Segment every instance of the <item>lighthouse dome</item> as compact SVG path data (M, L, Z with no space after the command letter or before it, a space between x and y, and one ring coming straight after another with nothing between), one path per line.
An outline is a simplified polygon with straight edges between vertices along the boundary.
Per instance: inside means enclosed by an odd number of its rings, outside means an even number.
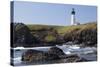
M73 7L71 14L75 14L74 8Z

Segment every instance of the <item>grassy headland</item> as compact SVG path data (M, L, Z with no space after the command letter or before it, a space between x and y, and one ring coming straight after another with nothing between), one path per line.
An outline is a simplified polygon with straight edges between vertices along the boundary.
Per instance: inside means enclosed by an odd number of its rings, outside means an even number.
M97 24L96 22L93 22L84 24L79 25L65 26L60 26L44 25L33 25L35 24L31 25L33 24L29 25L26 25L22 23L19 23L15 24L14 31L15 29L14 34L15 34L14 39L15 37L14 41L14 44L26 44L24 45L28 47L33 46L48 46L48 45L50 46L58 44L61 45L64 43L69 42L73 42L75 44L82 44L86 46L96 46L97 42Z
M43 25L27 25L30 30L30 32L31 32L33 36L38 37L36 38L40 39L41 42L50 43L54 43L52 44L56 43L54 44L58 43L57 44L66 42L71 41L73 41L75 43L83 43L87 44L92 45L97 43L97 23L95 22L91 22L93 23L88 23L79 25L65 26L57 26Z

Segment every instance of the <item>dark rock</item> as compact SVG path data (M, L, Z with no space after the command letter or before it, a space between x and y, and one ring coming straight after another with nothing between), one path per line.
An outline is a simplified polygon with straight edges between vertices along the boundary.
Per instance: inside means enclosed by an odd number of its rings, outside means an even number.
M84 42L84 45L89 46L95 46L95 43L90 41L86 41L88 42Z
M22 55L22 61L31 62L36 61L40 61L43 60L41 61L50 60L55 60L63 58L61 57L66 55L64 53L60 48L55 47L51 47L53 48L50 48L48 52L39 51L35 50L28 50L24 53Z
M33 43L37 42L37 39L34 37L33 36L30 32L29 28L24 24L22 23L11 23L12 29L12 41L13 39L11 46L12 47L18 47L23 46L24 47L28 47L32 46Z
M79 60L81 58L76 54L70 54L72 55L68 55L66 58L66 62L75 62Z
M57 63L68 62L69 63L69 62L85 62L85 61L90 61L84 58L81 58L77 54L66 55L62 52L62 50L60 50L59 48L56 48L56 47L52 47L52 49L49 50L49 52L37 51L37 50L28 50L25 53L23 53L23 55L22 55L22 61L26 63L34 63L34 62L40 62L40 61L42 62L45 61L46 62L46 61L54 61L54 64L56 61ZM60 51L60 53L58 51ZM53 52L52 52L53 51ZM55 61L54 60L55 60Z
M46 59L44 60L56 60L61 58L57 55L55 54L54 54L47 53L46 55Z
M82 28L81 30L81 28L77 30L73 30L69 32L67 32L64 36L64 40L67 42L71 41L76 44L79 44L84 43L84 46L95 46L93 45L97 44L97 29L95 25L95 28L90 27L92 28L89 28L85 27L87 28Z
M55 54L51 54L46 52L34 50L29 50L27 51L24 53L23 53L22 57L22 61L27 62L42 61L51 60L59 59L59 56Z
M48 53L51 54L58 55L60 58L61 55L65 55L65 54L62 49L61 49L57 47L53 47L49 49Z
M82 62L91 61L84 58L80 57L76 54L73 54L66 57L67 58L67 62Z
M25 53L23 53L22 57L22 61L28 62L37 61L44 60L46 57L44 52L35 50L30 50L26 51Z
M75 62L83 62L90 61L84 58L81 58Z

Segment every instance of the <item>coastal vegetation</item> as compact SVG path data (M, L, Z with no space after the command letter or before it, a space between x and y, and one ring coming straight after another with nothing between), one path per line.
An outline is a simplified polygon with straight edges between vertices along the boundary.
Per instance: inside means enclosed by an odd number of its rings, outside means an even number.
M83 44L85 46L96 46L97 42L97 24L96 22L93 22L84 24L79 25L67 26L58 26L42 25L34 25L30 24L32 25L28 24L26 25L22 23L19 23L13 24L14 28L14 33L12 34L16 35L14 37L14 45L17 45L15 46L11 46L14 47L21 46L26 47L30 47L34 46L32 47L39 46L55 46L56 44L60 45L67 42L73 42L75 44Z

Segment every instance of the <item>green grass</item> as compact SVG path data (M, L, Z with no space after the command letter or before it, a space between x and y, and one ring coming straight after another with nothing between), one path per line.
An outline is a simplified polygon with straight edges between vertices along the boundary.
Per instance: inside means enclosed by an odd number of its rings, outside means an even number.
M57 31L60 35L64 35L65 33L70 32L74 30L78 30L91 29L97 28L97 23L95 21L94 23L90 23L78 25L68 26L57 26L43 25L27 25L28 27L31 31L31 32L35 30L35 31L44 30L45 29L46 30L50 30L48 29L52 28Z
M27 25L30 30L32 31L37 30L37 31L40 30L44 29L49 30L47 29L53 28L60 27L58 26L46 25Z
M58 32L58 33L63 35L68 32L70 32L74 30L81 30L88 29L92 29L97 28L97 24L95 23L91 23L87 24L80 25L74 26L76 25L72 26L68 26L60 27L56 29Z
M46 42L51 42L56 40L56 37L52 35L50 35L50 34L46 36L45 39Z

